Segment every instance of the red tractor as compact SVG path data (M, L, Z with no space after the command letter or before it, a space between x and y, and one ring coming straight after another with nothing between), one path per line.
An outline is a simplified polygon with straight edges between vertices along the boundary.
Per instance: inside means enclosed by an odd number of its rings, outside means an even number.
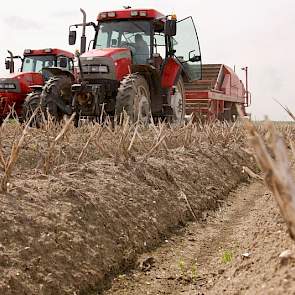
M70 26L69 37L69 44L74 45L76 41L76 31L72 29L82 26L81 47L79 60L79 77L77 81L71 73L62 70L56 76L49 80L43 89L40 101L42 110L48 112L59 121L65 113L69 115L75 112L76 116L75 124L78 125L80 116L95 117L100 117L102 113L111 116L119 116L125 111L133 122L138 120L147 123L151 117L163 119L169 122L181 122L188 113L197 112L211 119L232 119L236 113L235 104L240 104L244 110L246 96L246 92L241 82L229 68L220 66L218 71L214 66L213 72L205 67L205 80L200 80L202 76L202 66L199 42L195 26L191 16L177 22L176 15L167 16L153 9L128 9L98 13L97 23L86 22L86 13L81 9L83 16L83 23ZM88 45L93 44L93 49L86 52L86 39L85 30L89 26L94 28L94 37ZM199 105L200 101L206 104L207 113ZM211 84L214 89L214 95L209 96ZM205 91L199 84L205 86Z
M5 62L6 68L11 73L4 78L0 78L0 119L2 122L4 118L10 114L13 107L17 115L21 118L23 113L23 106L27 95L33 91L41 93L45 81L49 79L50 73L46 72L45 68L57 67L71 71L73 70L73 62L74 56L72 53L58 49L54 49L48 48L49 49L35 50L25 49L23 57L15 56L8 50L10 56L6 58ZM15 59L21 59L21 65L20 72L14 72L15 64Z

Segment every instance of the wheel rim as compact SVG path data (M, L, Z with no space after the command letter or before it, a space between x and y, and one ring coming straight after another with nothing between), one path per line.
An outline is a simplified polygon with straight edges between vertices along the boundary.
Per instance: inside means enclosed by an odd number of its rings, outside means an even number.
M150 115L150 109L149 96L147 91L145 87L141 86L140 85L137 89L136 101L135 106L135 119L136 119L141 122L148 123Z
M171 103L170 105L172 109L173 113L174 121L179 122L183 119L184 114L184 110L182 109L184 108L183 99L181 88L181 87L178 83L175 87L174 85L173 94L171 94Z

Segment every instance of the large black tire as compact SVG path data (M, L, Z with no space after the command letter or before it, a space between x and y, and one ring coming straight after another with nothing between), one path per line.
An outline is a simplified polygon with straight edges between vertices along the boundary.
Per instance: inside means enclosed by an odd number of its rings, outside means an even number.
M57 76L49 79L43 88L41 96L41 106L43 111L47 114L47 111L56 121L60 121L63 117L64 114L71 115L72 113L71 104L72 94L71 90L72 82L71 78L66 76Z
M21 118L23 122L28 122L32 116L36 109L38 109L35 115L30 124L31 127L35 127L39 128L41 125L43 121L43 117L41 109L41 92L36 92L36 91L27 95L22 108Z
M116 115L119 117L126 112L132 122L141 122L145 124L149 123L151 116L151 102L149 86L145 78L139 74L135 73L127 76L121 81L120 85L116 99L116 103L115 107Z
M181 123L184 121L186 112L185 91L183 80L180 76L177 82L173 87L172 92L168 98L168 103L170 107L172 112L168 119L171 123Z

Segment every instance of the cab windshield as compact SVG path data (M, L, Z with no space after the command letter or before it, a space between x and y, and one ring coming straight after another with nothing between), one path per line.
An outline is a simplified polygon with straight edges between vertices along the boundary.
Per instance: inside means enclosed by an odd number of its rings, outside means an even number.
M51 55L44 55L40 56L28 56L24 58L22 68L22 72L41 72L43 68L55 66L55 56Z
M151 23L148 21L136 20L138 21L132 21L128 20L124 21L113 21L103 22L99 24L99 30L97 34L94 47L97 49L114 48L129 48L131 51L134 64L146 64L151 54L150 50L151 46Z

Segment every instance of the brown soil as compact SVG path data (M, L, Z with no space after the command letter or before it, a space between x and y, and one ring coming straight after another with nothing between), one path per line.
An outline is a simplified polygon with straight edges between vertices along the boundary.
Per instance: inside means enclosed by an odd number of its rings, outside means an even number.
M56 166L49 176L44 175L38 170L16 170L9 186L9 193L0 195L0 294L45 294L95 294L104 288L111 277L127 269L134 267L138 253L147 252L167 239L169 246L173 240L169 239L171 233L193 219L188 202L198 219L206 218L206 212L210 209L219 207L225 196L242 181L248 179L242 172L241 166L253 167L253 163L245 152L241 151L240 146L229 143L230 148L210 143L191 148L175 148L166 153L158 153L144 161L134 157L118 162L106 157L79 165L69 161L81 152L71 148L74 144L70 142L58 148L61 161L65 148L70 150L64 165L54 162ZM23 154L17 165L21 167L22 161L26 159L26 165L36 167L38 160L33 153L37 140L27 152ZM199 226L199 234L205 236L203 228ZM184 256L175 251L175 259ZM191 250L196 243L191 241ZM205 244L202 251L206 255ZM132 294L127 290L124 294Z
M209 212L205 215L202 223L194 223L179 231L179 235L167 240L166 244L154 251L140 257L138 270L120 276L114 281L111 289L105 293L106 295L165 294L183 294L187 295L208 294L295 294L295 261L292 257L282 261L278 256L285 250L291 250L293 258L295 251L294 243L287 233L286 226L282 220L272 196L266 190L264 185L258 181L249 186L245 186L229 196L217 212Z

